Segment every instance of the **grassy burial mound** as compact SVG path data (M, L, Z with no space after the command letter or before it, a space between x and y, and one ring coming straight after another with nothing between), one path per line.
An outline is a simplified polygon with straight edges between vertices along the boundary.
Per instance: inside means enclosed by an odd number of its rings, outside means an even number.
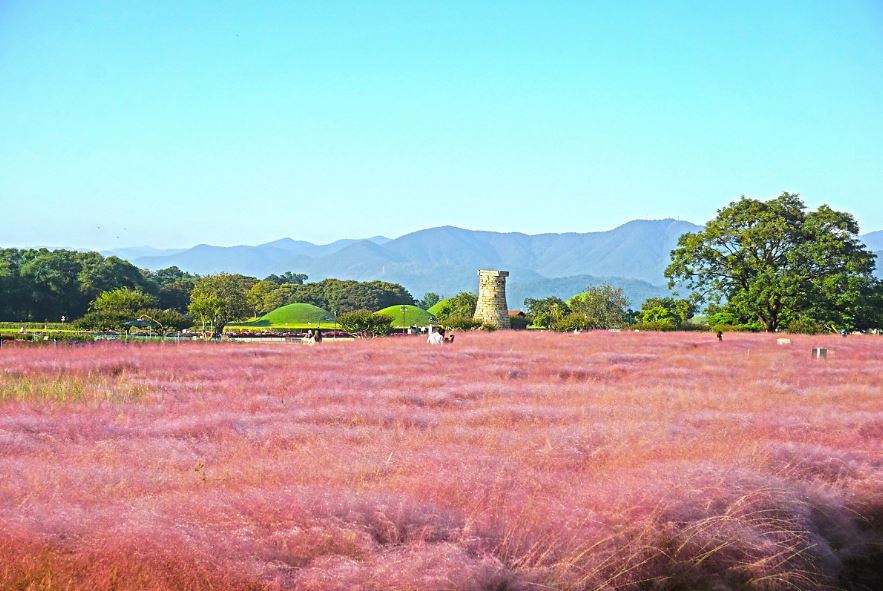
M242 323L236 326L250 327L297 328L303 328L333 325L333 315L325 309L306 303L293 303L276 309L266 314L257 320L249 323Z
M427 326L434 323L434 317L428 312L416 306L410 305L393 305L378 311L377 313L392 317L394 328L402 328L412 326Z
M450 302L454 298L446 298L441 300L432 306L427 310L430 315L437 317L446 310Z

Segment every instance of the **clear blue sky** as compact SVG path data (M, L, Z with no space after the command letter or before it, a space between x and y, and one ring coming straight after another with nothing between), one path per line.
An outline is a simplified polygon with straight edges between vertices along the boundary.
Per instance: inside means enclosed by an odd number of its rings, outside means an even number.
M320 242L379 234L393 236L435 225L530 232L602 230L635 218L676 217L702 223L739 194L768 198L786 190L800 193L812 207L824 202L854 213L865 231L883 229L883 5L880 1L634 2L102 2L3 0L0 13L0 245L38 244L104 248L137 245L254 244L286 236Z

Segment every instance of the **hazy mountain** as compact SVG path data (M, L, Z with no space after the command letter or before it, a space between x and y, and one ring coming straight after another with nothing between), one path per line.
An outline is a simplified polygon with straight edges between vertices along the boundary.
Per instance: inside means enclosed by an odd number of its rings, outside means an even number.
M200 274L210 274L224 271L264 277L272 273L298 269L310 263L313 259L307 256L294 254L284 249L270 246L242 246L222 247L202 244L173 255L140 257L132 261L138 266L150 269L155 269L176 266L185 271Z
M100 252L105 256L114 256L131 261L139 258L151 256L167 256L177 254L187 249L159 249L148 246L137 246L135 247L129 247L105 250Z
M521 267L531 269L546 277L564 277L582 274L604 277L615 276L640 279L650 282L663 282L663 272L668 263L670 251L675 247L679 236L684 233L697 230L701 227L684 221L668 220L636 220L605 232L527 235L519 233L505 233L473 231L450 227L434 228L411 233L386 243L383 247L421 265L442 265L453 264L495 268Z
M305 241L294 240L290 238L285 238L260 245L256 248L269 247L284 250L293 254L298 254L313 257L325 256L339 251L353 244L360 242L367 242L377 244L383 244L390 241L390 239L382 236L375 236L375 237L364 239L341 239L328 244L318 245Z
M462 290L476 290L478 268L497 268L511 271L508 286L510 306L519 307L524 298L551 295L568 297L588 286L608 281L622 287L636 306L647 297L667 293L662 273L681 233L698 230L699 226L683 220L636 220L606 232L547 234L532 235L469 230L447 226L417 231L394 239L379 236L360 240L345 239L322 245L286 238L255 246L220 247L202 244L190 249L168 253L148 251L146 255L130 257L138 266L155 269L174 265L199 275L225 271L261 276L288 271L307 273L313 281L330 277L365 280L378 279L402 283L417 296L429 291L450 295Z
M875 251L883 251L883 230L865 234L860 237L861 239L870 250Z
M883 279L883 230L865 234L860 237L869 250L873 251L877 257L876 264L875 275L879 278Z

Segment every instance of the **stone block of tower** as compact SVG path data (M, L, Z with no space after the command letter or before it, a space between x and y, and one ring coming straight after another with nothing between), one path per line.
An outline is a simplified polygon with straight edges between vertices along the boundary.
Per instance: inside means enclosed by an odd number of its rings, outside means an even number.
M511 328L505 291L506 279L509 275L508 271L484 270L479 270L479 293L474 320L499 328Z

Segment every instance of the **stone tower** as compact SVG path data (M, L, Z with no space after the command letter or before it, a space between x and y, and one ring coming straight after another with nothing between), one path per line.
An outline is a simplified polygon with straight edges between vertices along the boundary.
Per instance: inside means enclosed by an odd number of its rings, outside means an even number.
M505 292L506 277L509 275L508 271L479 270L479 293L474 320L493 326L499 329L506 329L511 328Z

